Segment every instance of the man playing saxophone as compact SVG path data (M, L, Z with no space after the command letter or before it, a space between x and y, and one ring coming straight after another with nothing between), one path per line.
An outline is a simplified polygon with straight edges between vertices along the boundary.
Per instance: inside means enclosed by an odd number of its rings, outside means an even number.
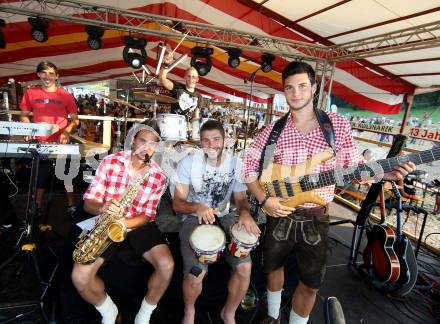
M154 221L158 204L166 186L166 177L158 164L150 159L154 153L160 139L160 131L155 120L141 126L140 129L134 136L131 149L107 156L103 159L96 172L95 178L84 195L84 210L91 214L105 216L112 215L116 218L123 212L122 221L127 229L128 233L123 243L114 243L100 255L86 262L77 262L80 257L76 258L71 276L74 285L82 298L94 306L102 316L102 324L114 324L118 314L118 308L106 292L104 283L97 273L101 266L105 265L105 261L118 249L130 249L137 255L144 258L154 267L154 271L148 281L148 290L135 319L136 324L149 322L152 313L170 283L174 267L174 262L165 239ZM125 204L120 204L125 193L132 190L135 182L139 182L134 198Z

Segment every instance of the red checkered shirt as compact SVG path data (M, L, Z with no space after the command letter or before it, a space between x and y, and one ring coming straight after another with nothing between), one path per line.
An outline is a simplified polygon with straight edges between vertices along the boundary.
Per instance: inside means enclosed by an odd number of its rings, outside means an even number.
M320 127L313 130L306 135L302 134L296 127L291 117L290 113L286 124L278 139L273 157L274 163L293 166L305 162L320 151L333 151L325 139ZM350 123L341 115L329 112L328 113L333 125L335 136L335 144L338 155L325 162L318 165L313 171L313 173L328 171L333 169L358 164L364 161L362 156L354 145ZM267 141L274 124L273 122L256 138L248 151L246 152L244 161L243 176L247 182L255 180L258 175L259 162L263 148ZM315 194L319 196L328 202L333 201L335 185L331 185L315 189ZM299 207L315 207L317 204L307 203Z
M120 198L130 184L129 167L131 151L125 151L107 156L102 161L97 170L93 181L88 188L83 198L86 200L93 199L105 203L110 200ZM156 210L162 195L166 188L167 179L163 171L156 162L151 161L148 177L141 185L136 197L130 205L125 207L125 218L131 218L137 215L142 215L154 219L156 215Z

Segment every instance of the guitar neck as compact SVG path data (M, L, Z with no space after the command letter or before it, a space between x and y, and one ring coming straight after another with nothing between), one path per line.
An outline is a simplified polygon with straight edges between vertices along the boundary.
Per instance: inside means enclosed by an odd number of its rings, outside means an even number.
M320 173L307 175L302 177L299 182L303 191L306 191L336 184L341 185L352 182L354 180L361 180L373 178L377 175L392 171L396 165L411 162L417 165L429 163L440 159L440 148L433 148L435 149L410 154L403 156L379 160L346 168L335 169L333 170Z

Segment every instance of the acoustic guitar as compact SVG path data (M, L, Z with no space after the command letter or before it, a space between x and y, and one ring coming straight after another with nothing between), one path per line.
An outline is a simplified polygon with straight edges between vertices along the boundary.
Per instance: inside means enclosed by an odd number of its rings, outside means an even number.
M394 283L399 279L401 270L399 258L394 250L395 238L395 231L385 223L385 206L384 191L382 190L380 194L380 204L381 220L380 224L372 224L368 226L366 231L368 242L363 252L363 256L364 264L374 277L382 283Z
M396 209L396 239L393 246L399 261L400 267L400 275L396 283L396 289L395 293L401 296L403 296L410 292L416 281L418 273L417 263L415 257L410 241L402 232L401 214L402 210L402 203L400 193L394 182L392 183L394 192L397 198L398 205Z
M379 160L342 169L332 170L319 173L312 173L313 169L318 165L332 158L331 152L321 152L315 155L303 163L293 166L270 163L263 170L259 182L262 187L268 196L286 198L282 203L283 205L294 208L305 203L313 203L321 205L325 205L326 201L315 194L315 189L331 185L349 183L355 180L362 180L364 177L371 178L381 173L386 173L392 171L395 166L403 163L412 162L417 165L428 163L433 161L440 160L440 148L433 148L435 149L410 154L403 156Z

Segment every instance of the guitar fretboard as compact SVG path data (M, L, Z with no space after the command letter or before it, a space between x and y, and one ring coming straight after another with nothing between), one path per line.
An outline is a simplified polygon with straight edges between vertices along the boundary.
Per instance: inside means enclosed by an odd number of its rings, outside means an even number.
M429 163L440 159L440 148L433 148L435 149L410 154L403 156L379 160L346 168L336 169L329 171L304 176L299 179L299 181L302 191L306 191L336 184L341 185L352 182L354 180L363 180L375 177L376 175L392 171L395 166L403 163L412 162L417 165Z

